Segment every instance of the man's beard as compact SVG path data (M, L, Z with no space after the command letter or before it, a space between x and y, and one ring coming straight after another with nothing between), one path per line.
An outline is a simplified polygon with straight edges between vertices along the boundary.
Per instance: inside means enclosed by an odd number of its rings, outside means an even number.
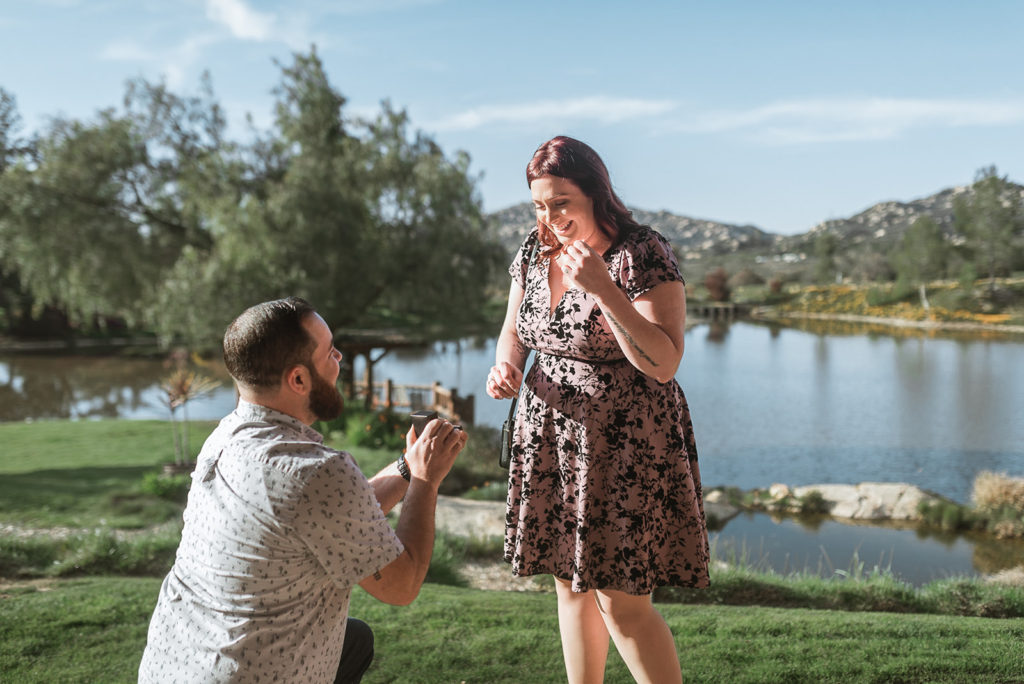
M309 398L309 409L318 420L325 421L333 420L341 414L343 407L343 398L337 387L328 382L314 369L309 369L312 376L312 388Z

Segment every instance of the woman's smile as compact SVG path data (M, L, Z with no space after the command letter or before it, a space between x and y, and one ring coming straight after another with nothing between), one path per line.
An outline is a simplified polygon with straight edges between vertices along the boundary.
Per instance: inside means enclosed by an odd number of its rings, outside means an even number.
M549 229L563 245L575 240L592 238L597 229L593 213L593 202L569 179L546 175L534 180L531 184L531 194L538 221Z

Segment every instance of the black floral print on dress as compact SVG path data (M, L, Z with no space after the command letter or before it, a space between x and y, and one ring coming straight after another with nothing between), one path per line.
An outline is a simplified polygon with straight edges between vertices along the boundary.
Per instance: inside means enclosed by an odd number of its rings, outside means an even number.
M509 270L525 291L516 328L522 342L537 353L525 380L515 428L506 521L505 556L516 575L551 574L571 582L573 590L610 589L642 596L662 585L708 587L708 543L694 433L685 396L677 381L661 383L636 369L625 358L601 310L591 296L579 289L570 289L551 310L547 260L538 257L528 269L527 258L537 238L536 229L526 238ZM670 245L657 231L644 226L631 231L604 255L611 276L632 301L660 283L683 280Z

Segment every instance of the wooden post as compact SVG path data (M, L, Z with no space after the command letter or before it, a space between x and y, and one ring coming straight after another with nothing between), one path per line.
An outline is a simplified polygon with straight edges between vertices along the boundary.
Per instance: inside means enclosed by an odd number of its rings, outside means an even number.
M374 393L373 386L373 364L370 352L366 352L366 367L364 375L364 379L366 388L366 395L364 403L364 408L369 411L373 408Z
M389 410L393 407L393 382L391 378L386 378L384 385L384 407Z
M474 395L469 395L466 397L460 397L455 388L451 388L451 395L453 410L453 417L463 424L468 425L474 424L475 416L475 408Z
M351 399L355 397L355 391L354 368L353 361L348 354L344 354L340 366L339 381L342 387L342 393L346 398Z
M437 410L440 414L442 407L442 401L441 403L443 389L439 382L435 381L432 385L431 406L430 406L432 410Z

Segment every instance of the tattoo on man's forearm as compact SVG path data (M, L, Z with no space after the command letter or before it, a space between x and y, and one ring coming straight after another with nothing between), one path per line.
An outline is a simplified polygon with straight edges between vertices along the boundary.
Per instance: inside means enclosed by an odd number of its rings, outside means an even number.
M629 332L613 317L606 312L605 315L608 320L615 326L630 345L637 351L637 353L653 367L657 367L660 365L644 351L638 344Z
M381 573L379 571L375 571L373 575L374 580L379 581L377 582L381 581L382 577Z

